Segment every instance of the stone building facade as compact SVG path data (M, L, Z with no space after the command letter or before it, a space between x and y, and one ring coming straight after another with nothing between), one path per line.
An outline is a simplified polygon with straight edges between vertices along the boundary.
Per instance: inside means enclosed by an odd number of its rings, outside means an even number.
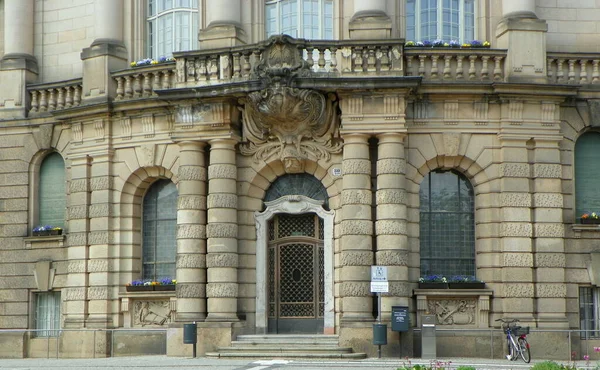
M2 356L43 356L50 342L64 357L109 356L116 340L109 329L164 328L166 333L121 337L124 346L150 348L166 341L167 355L188 356L191 350L182 345L183 324L197 321L200 353L226 346L240 334L282 333L337 334L340 344L373 355L372 326L380 310L383 321L389 322L393 305L408 307L411 329L402 333L388 331L387 356L419 355L419 326L422 314L434 314L442 331L437 353L472 356L493 348L501 355L501 338L495 319L514 316L533 329L554 330L533 338L538 357L551 356L566 345L563 329L597 329L600 262L593 212L600 211L593 187L599 167L593 153L600 123L600 5L597 1L562 1L524 0L460 0L449 12L458 19L457 31L436 47L407 42L429 39L418 0L318 0L308 1L210 0L169 2L137 0L0 0L2 28L0 73L0 337ZM419 289L419 277L432 274L472 275L485 282L485 289ZM157 280L177 279L176 291L127 292L125 285L137 279ZM371 265L388 266L389 290L378 303L370 289ZM573 335L573 349L595 344L593 331L588 339ZM61 229L61 235L39 235L33 231L46 224ZM435 13L441 36L445 32L441 0ZM491 45L480 49L466 35ZM472 47L451 47L453 40Z

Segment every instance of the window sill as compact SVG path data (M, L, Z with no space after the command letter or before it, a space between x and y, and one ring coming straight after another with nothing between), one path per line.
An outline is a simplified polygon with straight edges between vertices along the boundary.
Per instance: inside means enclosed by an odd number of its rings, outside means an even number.
M32 236L24 237L25 246L27 249L46 248L50 246L55 247L57 243L59 247L64 247L65 243L65 237L64 233L63 235L36 236Z
M600 232L600 224L572 224L572 230L575 232L580 232L584 231L589 232Z

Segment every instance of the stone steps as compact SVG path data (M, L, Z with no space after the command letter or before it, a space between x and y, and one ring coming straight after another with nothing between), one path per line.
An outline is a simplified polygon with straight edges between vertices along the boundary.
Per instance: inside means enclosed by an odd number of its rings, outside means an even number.
M339 346L339 337L336 335L239 335L230 347L219 347L216 352L206 353L206 357L227 358L268 358L325 359L361 359L366 358L366 354L362 353L353 353L352 348Z

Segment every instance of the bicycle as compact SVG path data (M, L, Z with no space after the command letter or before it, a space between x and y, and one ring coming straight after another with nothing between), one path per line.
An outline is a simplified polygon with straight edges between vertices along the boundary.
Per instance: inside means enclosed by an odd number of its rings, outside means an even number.
M530 353L530 346L526 338L527 334L529 334L529 327L523 327L518 325L519 319L506 319L502 318L494 321L501 321L503 331L507 336L508 355L506 356L508 360L515 361L520 356L525 363L530 363L531 358Z

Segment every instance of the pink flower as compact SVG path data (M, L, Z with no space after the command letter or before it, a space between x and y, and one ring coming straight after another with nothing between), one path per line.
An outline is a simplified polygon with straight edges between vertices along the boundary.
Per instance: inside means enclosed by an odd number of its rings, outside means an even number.
M584 355L583 358L584 360L588 361L589 359L589 355Z
M600 347L594 347L594 351L596 352L600 352Z

